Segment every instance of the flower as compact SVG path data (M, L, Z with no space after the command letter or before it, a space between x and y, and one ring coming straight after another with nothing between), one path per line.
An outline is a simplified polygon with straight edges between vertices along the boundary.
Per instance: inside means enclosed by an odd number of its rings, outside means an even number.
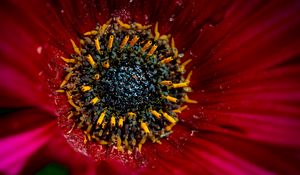
M1 1L0 14L1 23L0 34L1 120L1 131L0 172L7 174L33 174L52 162L66 166L72 174L94 174L104 172L118 174L146 174L150 173L167 174L194 174L198 173L209 174L295 174L299 173L300 124L299 113L300 95L299 66L300 24L299 10L300 5L298 1L283 2L283 1L222 2L173 0L165 1L140 1L136 0L108 1L34 1L36 0L24 1ZM118 153L109 153L106 161L95 162L90 158L74 150L62 135L56 121L57 111L55 100L60 100L53 96L54 87L61 82L63 71L58 60L60 55L71 53L72 48L68 41L72 38L78 38L81 34L94 28L97 22L104 23L111 17L119 17L125 21L136 21L141 23L152 24L158 21L160 33L170 33L175 39L178 50L185 53L185 59L192 58L193 62L186 69L195 71L190 85L195 89L191 96L199 101L198 105L189 105L189 110L184 111L179 117L181 121L174 129L172 134L161 145L145 144L143 153L134 155L134 159L124 158ZM96 149L89 149L89 154L95 157L100 155L92 152ZM126 166L117 161L121 159L127 161ZM79 144L75 138L72 146Z

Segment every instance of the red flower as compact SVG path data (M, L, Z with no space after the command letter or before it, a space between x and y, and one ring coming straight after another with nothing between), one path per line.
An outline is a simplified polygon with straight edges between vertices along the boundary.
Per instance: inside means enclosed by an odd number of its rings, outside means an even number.
M1 1L0 12L1 25L0 32L0 98L1 111L0 134L0 172L7 174L28 174L35 173L50 162L55 162L67 167L72 174L94 174L98 173L117 174L139 173L176 174L274 174L297 174L299 170L300 138L300 58L300 30L299 1L285 1L218 2L190 0L146 1L131 0L99 1L46 1L20 1ZM190 105L188 110L179 115L181 122L175 127L168 139L162 140L162 145L144 144L144 153L134 155L132 160L117 153L106 153L107 157L103 157L93 148L87 150L81 148L82 154L75 151L69 145L56 125L57 107L53 92L61 80L63 71L60 65L59 56L73 52L68 39L76 38L86 31L94 28L97 22L103 23L111 17L119 17L125 21L136 21L142 23L152 24L159 21L159 31L164 34L171 33L175 39L177 48L185 54L185 59L193 58L193 63L186 68L195 72L191 83L194 90L192 97L200 102L196 105ZM84 154L108 160L95 162ZM68 138L69 143L78 146L79 140Z

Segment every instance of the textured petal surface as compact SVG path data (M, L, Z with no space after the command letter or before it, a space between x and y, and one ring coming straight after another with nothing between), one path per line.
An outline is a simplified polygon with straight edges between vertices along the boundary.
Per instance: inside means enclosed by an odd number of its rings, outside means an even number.
M50 141L29 160L23 172L31 174L51 161L58 162L70 168L72 174L96 174L104 171L114 174L128 174L130 171L112 160L119 159L133 167L134 173L147 174L188 174L256 174L296 174L300 171L297 162L299 162L300 132L300 82L299 41L300 20L299 15L300 3L296 1L281 1L221 2L176 0L156 1L123 0L103 1L63 1L34 0L26 1L15 0L8 2L1 2L0 18L3 25L0 30L0 76L1 80L0 87L0 107L22 107L32 106L46 109L53 114L53 103L59 104L64 102L65 98L46 98L50 91L44 84L49 84L52 92L57 88L62 78L63 62L58 58L62 55L69 55L72 51L69 39L77 40L82 33L94 27L97 22L103 23L111 17L120 17L124 20L153 24L158 21L161 34L171 33L175 37L176 45L180 51L184 51L186 59L192 58L193 62L186 68L195 72L191 83L194 91L190 98L199 100L198 104L189 106L189 110L182 113L180 123L174 128L174 132L162 145L144 144L144 154L122 155L113 149L103 149L96 145L84 145L82 137L67 136L68 144L57 132L55 138ZM30 124L31 120L38 124L45 122L35 119L34 114L26 121L20 118L21 113L15 113L4 119L8 124L0 134L7 135L4 130L12 127L17 131L13 134L21 132L28 133L18 124L14 124L13 119L23 121L27 128L34 128ZM12 166L14 159L1 159L6 166L5 173L16 174L24 164L23 160ZM76 146L81 153L91 155L97 159L108 159L113 161L102 161L98 164L71 149L68 143ZM32 141L36 147L30 145L19 155L24 155L24 160L45 141L36 143ZM72 125L59 119L58 122L64 123L62 129L65 133L69 131ZM57 114L64 114L69 108L65 105ZM4 140L3 144L12 142L14 138ZM26 138L37 137L33 134L28 134ZM27 20L19 20L20 16ZM45 77L49 81L42 81ZM0 157L8 157L7 154Z

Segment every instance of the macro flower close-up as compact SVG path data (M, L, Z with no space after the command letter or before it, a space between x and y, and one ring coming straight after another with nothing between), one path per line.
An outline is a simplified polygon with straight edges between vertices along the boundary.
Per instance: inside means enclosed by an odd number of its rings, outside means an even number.
M300 1L265 0L245 1L172 0L32 0L2 0L0 4L0 115L0 174L10 175L21 174L85 174L89 175L104 174L300 174Z

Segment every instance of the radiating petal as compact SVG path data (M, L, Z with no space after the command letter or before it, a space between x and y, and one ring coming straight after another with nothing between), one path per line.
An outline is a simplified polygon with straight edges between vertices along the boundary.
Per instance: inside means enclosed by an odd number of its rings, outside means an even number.
M55 126L51 123L41 127L19 134L1 139L0 142L1 151L0 154L0 172L7 174L19 174L19 172L23 167L31 155L48 141L51 135L51 129Z

